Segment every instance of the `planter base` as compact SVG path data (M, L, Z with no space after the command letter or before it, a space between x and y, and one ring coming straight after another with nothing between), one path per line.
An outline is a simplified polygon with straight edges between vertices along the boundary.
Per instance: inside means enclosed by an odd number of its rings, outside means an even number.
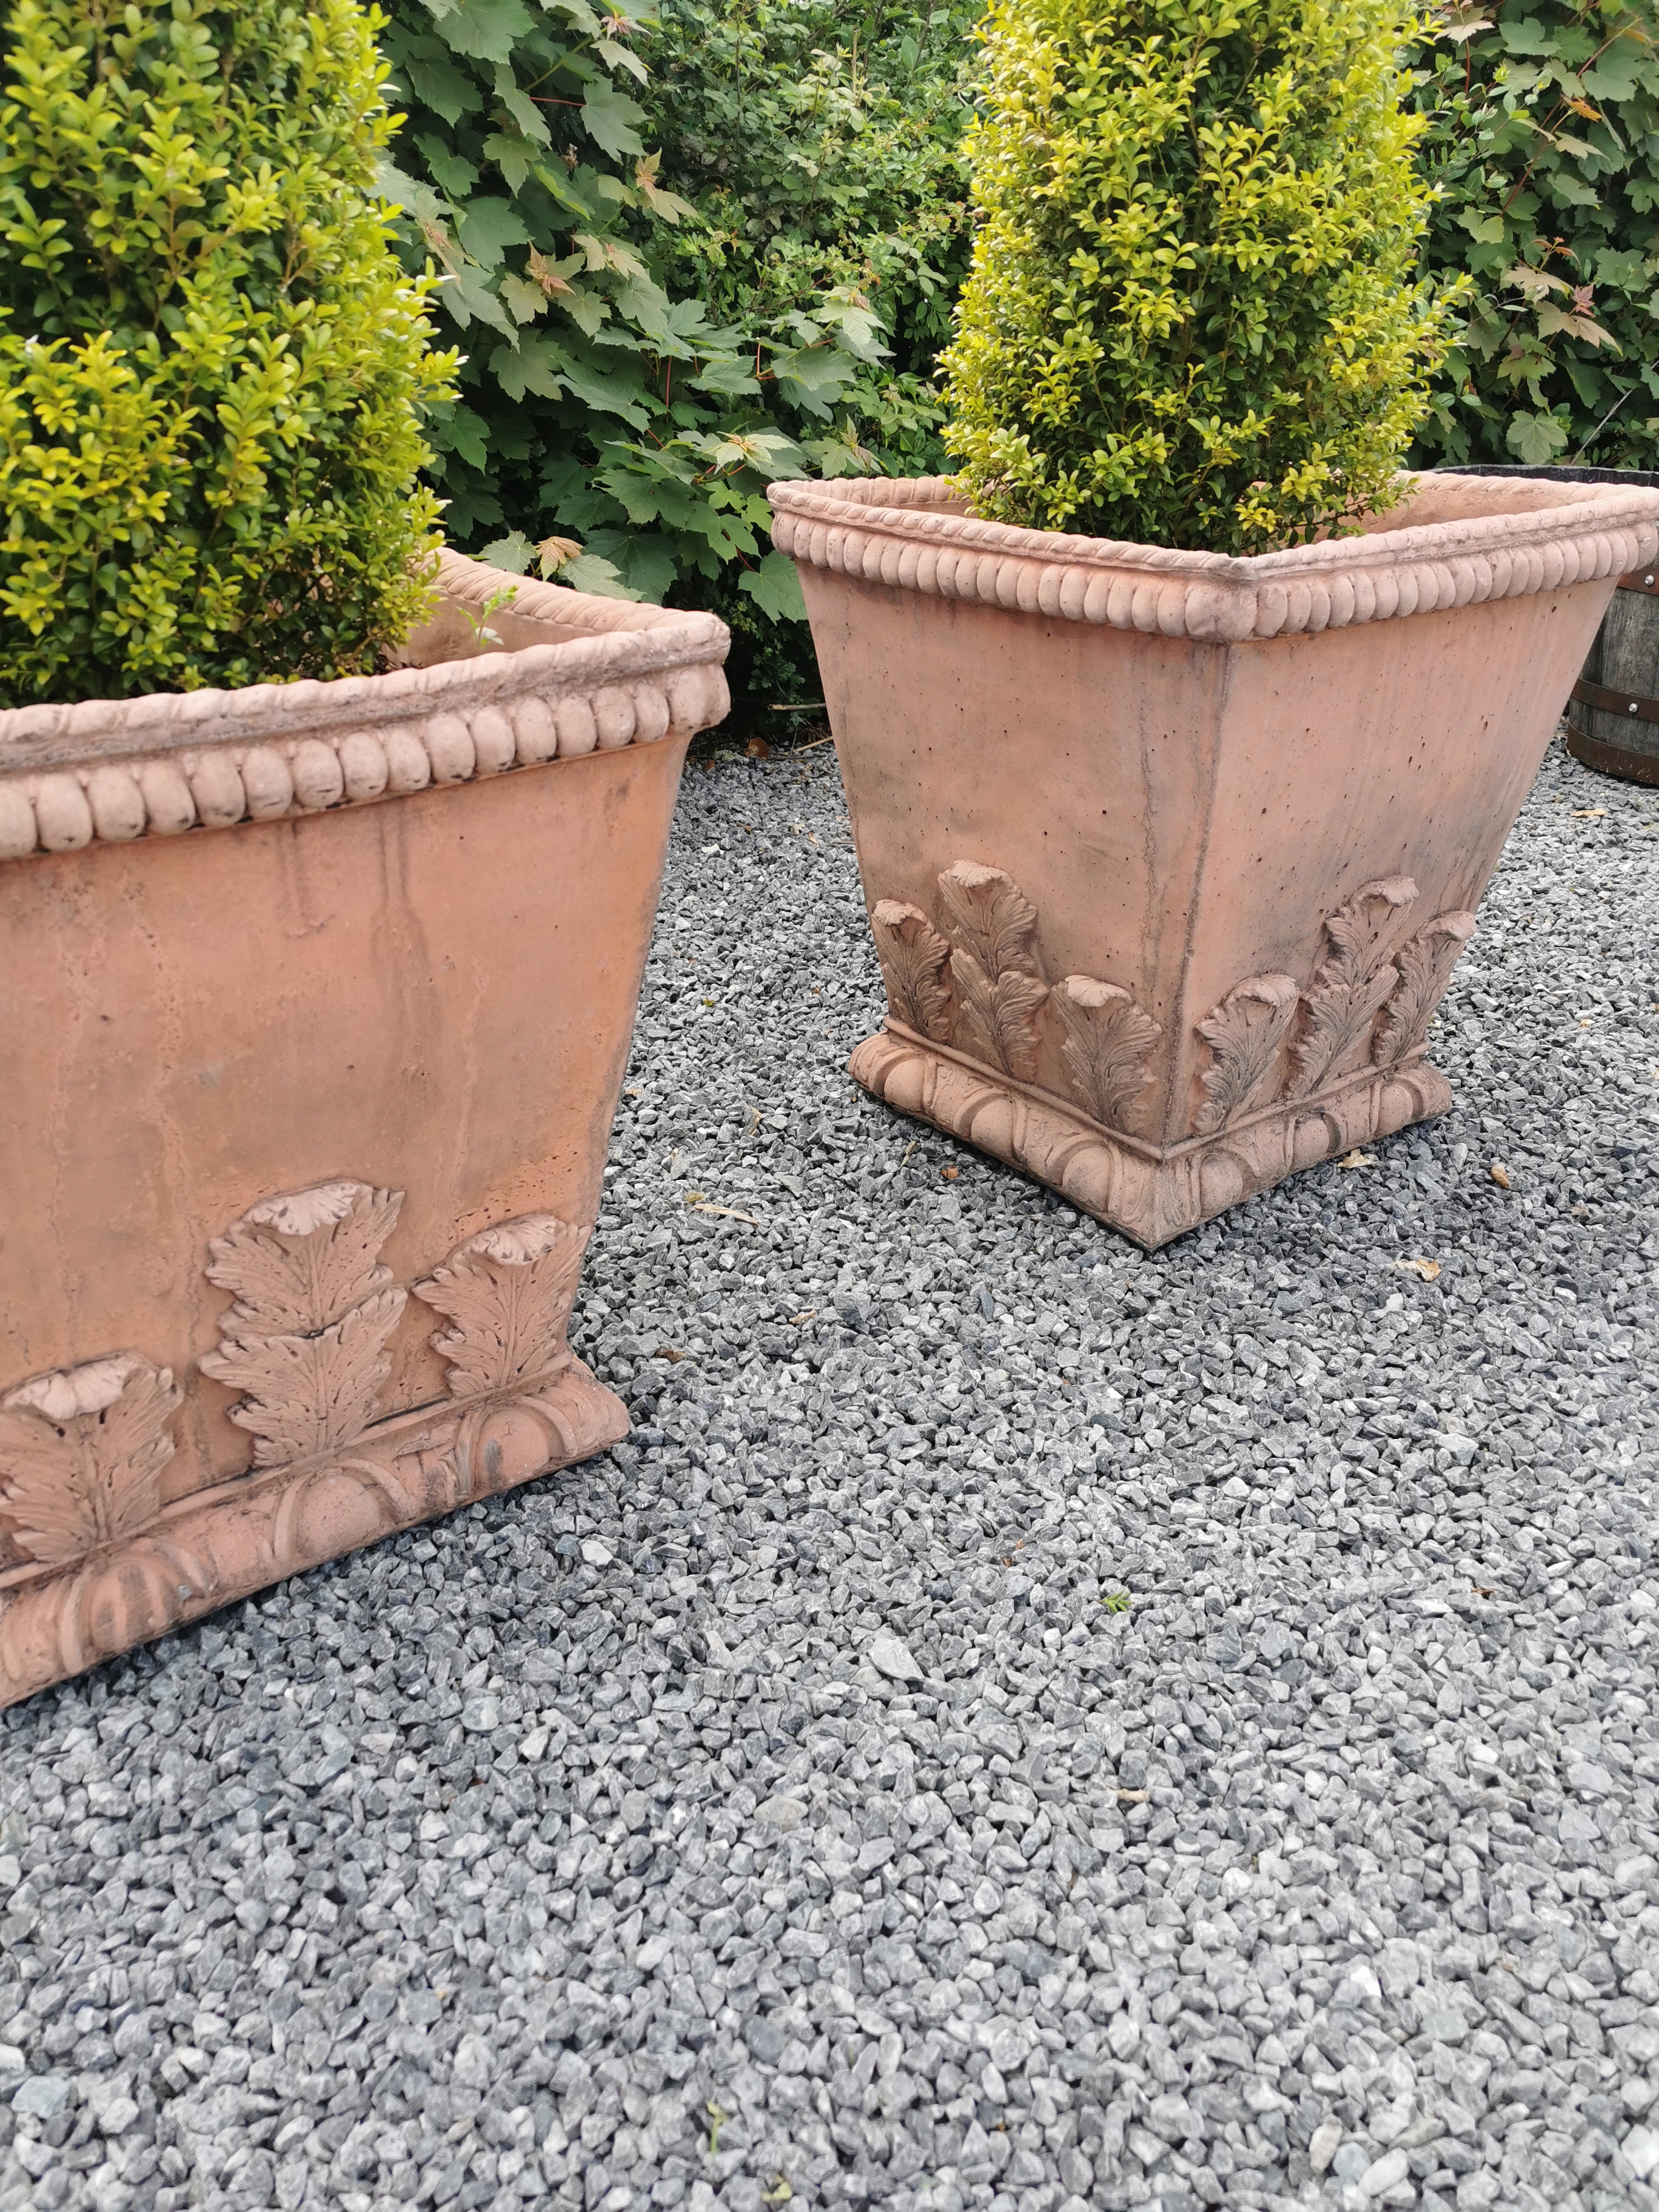
M1242 1125L1163 1152L1110 1133L1033 1089L996 1077L890 1021L887 1029L859 1046L848 1070L871 1095L1028 1173L1151 1251L1291 1175L1448 1109L1453 1095L1443 1074L1419 1058L1385 1070L1364 1070L1321 1095L1274 1109Z
M143 1530L50 1571L8 1575L0 1650L0 1707L279 1581L404 1529L592 1455L628 1436L630 1422L623 1403L573 1356L561 1369L520 1389L418 1409L376 1423L343 1448L196 1492L167 1508Z

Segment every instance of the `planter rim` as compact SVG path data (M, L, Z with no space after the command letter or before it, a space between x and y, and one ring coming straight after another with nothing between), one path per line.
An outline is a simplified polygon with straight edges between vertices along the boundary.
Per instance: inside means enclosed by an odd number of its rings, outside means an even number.
M1462 492L1467 512L1446 520L1392 522L1365 533L1249 557L1175 550L1023 528L972 517L951 477L778 483L769 488L775 544L800 563L931 594L1116 628L1224 644L1303 633L1538 592L1624 573L1659 556L1659 490L1595 483L1526 483L1436 471L1426 481L1440 499ZM1422 499L1425 478L1410 478ZM1516 494L1533 495L1518 512Z
M516 587L511 615L568 635L549 642L331 681L305 680L0 710L0 861L208 826L227 827L401 796L439 784L695 732L720 720L728 703L722 669L730 635L719 617L601 598L506 573L446 550L436 577L440 602L480 610L504 584Z

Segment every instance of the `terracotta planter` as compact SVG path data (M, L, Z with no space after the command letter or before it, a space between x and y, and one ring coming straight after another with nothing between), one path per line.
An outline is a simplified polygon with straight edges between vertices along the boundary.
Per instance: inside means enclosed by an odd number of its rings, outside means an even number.
M8 1049L0 1277L0 1695L4 1703L280 1577L603 1447L627 1432L626 1411L567 1350L565 1328L600 1186L686 740L726 711L722 624L527 583L491 623L510 651L481 653L464 612L510 578L447 556L443 611L390 675L0 714L0 998Z
M945 479L774 486L775 540L799 566L890 1008L884 1032L857 1048L850 1071L872 1092L1029 1172L1152 1248L1292 1172L1447 1108L1449 1087L1423 1055L1429 1022L1616 580L1659 550L1659 493L1435 475L1364 535L1244 561L1015 529L970 519Z

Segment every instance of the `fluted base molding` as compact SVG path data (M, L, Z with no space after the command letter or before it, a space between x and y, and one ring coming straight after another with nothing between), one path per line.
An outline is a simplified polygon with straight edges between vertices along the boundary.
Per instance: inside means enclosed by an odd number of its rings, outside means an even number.
M58 1571L14 1570L0 1589L0 1707L289 1577L605 1449L628 1435L631 1421L623 1403L574 1358L526 1391L443 1402L378 1423L336 1454L263 1472L178 1499L143 1531Z
M1297 1172L1449 1109L1452 1093L1444 1075L1420 1058L1385 1070L1365 1069L1315 1097L1285 1103L1240 1125L1164 1153L1122 1139L1055 1103L890 1027L858 1046L848 1070L870 1094L1036 1178L1151 1251Z

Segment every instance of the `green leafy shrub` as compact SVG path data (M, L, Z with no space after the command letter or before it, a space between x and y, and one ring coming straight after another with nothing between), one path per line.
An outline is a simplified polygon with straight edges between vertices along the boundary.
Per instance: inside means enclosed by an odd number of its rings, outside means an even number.
M661 147L664 175L694 204L697 218L659 238L658 264L670 291L702 297L720 321L787 314L839 286L868 293L890 350L887 375L904 380L907 398L924 401L969 257L965 137L975 53L970 34L978 3L917 11L804 0L743 0L737 5L670 0L647 51L653 72L645 96L653 143ZM884 417L879 392L866 389L862 433L870 443L903 445L905 428Z
M1425 376L1443 343L1443 310L1413 276L1427 195L1411 160L1420 125L1402 113L1395 53L1407 23L1396 0L998 0L988 17L988 96L972 148L980 229L947 367L950 445L981 514L1011 521L1179 547L1246 553L1296 541L1393 501L1393 472L1426 406Z
M428 352L422 288L402 273L372 181L392 125L381 100L374 20L348 0L192 0L121 7L95 0L15 0L4 20L0 119L0 705L367 671L408 629L426 598L436 501L414 485L426 456L416 412L445 389L449 364Z
M430 252L447 272L439 297L466 346L459 398L434 418L437 481L451 537L514 567L538 560L581 586L775 619L802 615L793 565L768 549L765 484L778 476L921 471L941 458L930 365L965 249L965 7L853 15L834 0L669 0L662 17L599 19L582 0L398 0L386 46L409 120L386 186L405 211L408 264ZM815 688L803 623L796 675ZM772 654L755 661L781 681Z
M1419 432L1419 448L1432 460L1586 461L1606 466L1659 466L1659 57L1651 1L1498 0L1487 8L1455 7L1435 20L1416 49L1416 103L1427 122L1420 157L1437 191L1424 262L1443 283L1467 270L1474 282L1436 388L1436 410Z

